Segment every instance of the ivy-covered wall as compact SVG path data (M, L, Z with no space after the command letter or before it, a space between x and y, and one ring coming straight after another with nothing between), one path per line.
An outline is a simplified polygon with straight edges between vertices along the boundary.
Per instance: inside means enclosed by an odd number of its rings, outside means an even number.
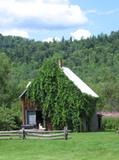
M43 66L40 68L38 77L34 79L29 88L28 87L27 95L29 99L36 102L42 110L43 115L45 119L50 119L54 128L57 129L61 129L65 126L68 125L69 128L75 131L83 131L84 129L84 121L86 122L88 127L86 128L90 128L88 125L92 116L95 112L96 106L96 101L97 99L85 94L82 94L80 90L65 76L61 68L52 60L47 60L49 61L44 62Z

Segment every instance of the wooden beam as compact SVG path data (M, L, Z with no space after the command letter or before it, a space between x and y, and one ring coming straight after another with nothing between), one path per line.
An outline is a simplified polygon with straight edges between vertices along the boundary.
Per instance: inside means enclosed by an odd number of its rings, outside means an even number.
M22 99L22 125L25 125L26 124L26 120L25 109L25 99Z

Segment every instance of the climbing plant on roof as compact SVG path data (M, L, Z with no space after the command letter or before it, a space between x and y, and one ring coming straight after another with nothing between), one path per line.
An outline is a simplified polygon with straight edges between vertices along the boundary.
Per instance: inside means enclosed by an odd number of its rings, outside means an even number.
M54 128L58 128L58 129L62 128L67 125L69 125L72 129L77 131L82 130L83 130L83 122L84 120L89 121L95 111L96 101L96 99L92 97L85 94L82 94L80 90L73 84L73 82L68 79L64 74L62 70L54 61L55 60L49 60L45 62L44 62L43 66L40 68L38 77L35 78L28 89L27 94L28 98L37 103L39 107L40 108L41 108L45 117L50 119Z

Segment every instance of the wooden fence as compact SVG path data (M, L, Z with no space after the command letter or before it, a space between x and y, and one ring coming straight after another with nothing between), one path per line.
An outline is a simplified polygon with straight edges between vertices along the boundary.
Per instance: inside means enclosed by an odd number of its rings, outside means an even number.
M64 129L65 130L59 130L49 131L45 131L33 129L32 130L28 129L25 129L13 131L0 131L0 140L5 139L41 139L50 140L54 140L63 139L68 140L70 132L71 131L67 130L66 126Z

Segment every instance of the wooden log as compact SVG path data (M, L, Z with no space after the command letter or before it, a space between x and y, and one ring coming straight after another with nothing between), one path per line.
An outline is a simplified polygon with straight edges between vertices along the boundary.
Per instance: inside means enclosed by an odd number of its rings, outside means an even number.
M42 140L64 140L64 137L29 137L27 139Z
M34 130L30 129L32 130L27 130L25 129L26 132L37 133L63 133L64 131L65 130L53 131L48 131L38 130L32 129Z
M0 134L0 137L11 136L19 136L19 134Z
M43 137L59 137L60 136L61 137L62 136L63 138L64 134L65 133L55 134L40 134L30 133L25 134L28 136L32 136Z
M26 132L24 128L21 130L20 129L20 133L19 131L21 137L23 138L21 139L26 139Z
M26 132L33 133L64 133L64 130L57 130L49 131L45 131L34 129L29 130L25 129ZM68 133L72 131L70 130L68 130Z
M20 130L16 130L14 131L0 131L0 134L11 133L18 133L19 131Z
M64 127L64 139L67 140L68 138L68 131L67 127Z

